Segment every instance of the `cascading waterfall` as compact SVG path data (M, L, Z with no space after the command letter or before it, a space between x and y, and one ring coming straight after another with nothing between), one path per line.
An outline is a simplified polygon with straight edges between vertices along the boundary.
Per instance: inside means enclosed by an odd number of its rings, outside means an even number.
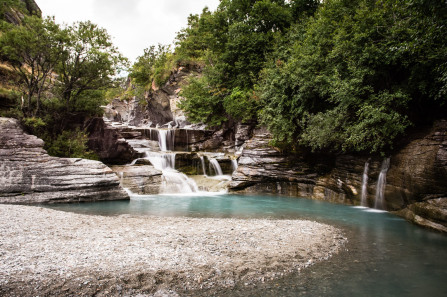
M160 193L164 194L183 193L194 193L199 191L197 185L194 180L190 179L186 175L175 170L175 160L176 154L170 151L174 151L175 130L166 130L158 129L158 136L160 151L159 153L155 152L146 152L146 159L150 161L155 168L162 171L162 183L160 189Z
M146 155L146 159L150 161L153 166L157 169L162 171L168 169L175 169L175 158L176 154L174 153L163 153L147 152Z
M160 193L164 194L183 193L194 193L199 191L198 187L194 180L190 179L184 174L176 170L175 169L175 153L171 153L161 152L163 153L148 152L146 157L151 163L155 168L162 171L162 183L160 189Z
M223 174L223 172L220 166L220 165L216 159L213 158L209 160L210 164L210 167L214 170L215 174L215 175L220 176L224 175Z
M390 164L390 158L387 158L383 161L376 188L375 203L374 208L379 209L383 209L384 205L384 198L386 183L386 177Z
M158 136L159 146L161 151L173 151L174 149L175 134L175 130L171 129L166 130L160 129L158 131L159 135Z
M363 172L362 183L361 202L361 206L369 207L368 206L367 200L368 192L367 194L368 182L369 163L369 159L365 164L364 170Z

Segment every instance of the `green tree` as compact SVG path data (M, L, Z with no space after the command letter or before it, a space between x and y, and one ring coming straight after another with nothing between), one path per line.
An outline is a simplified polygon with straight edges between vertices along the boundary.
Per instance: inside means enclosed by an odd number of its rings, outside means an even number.
M37 17L24 17L22 26L12 26L0 36L0 52L4 55L15 72L20 78L19 82L23 92L21 108L26 116L37 116L40 110L42 95L46 89L57 64L61 57L62 35L59 26L55 24L53 19L47 18L43 20Z
M305 27L303 33L289 49L290 57L285 62L273 64L267 69L259 90L264 106L262 113L263 121L275 135L276 141L292 145L303 144L317 150L382 152L392 146L396 138L404 133L406 128L424 118L432 119L445 110L443 91L443 71L446 59L446 35L442 25L446 22L446 4L440 1L386 1L359 0L355 1L326 1Z
M89 21L85 22L80 22L68 27L64 30L65 36L65 41L55 70L58 75L56 82L55 90L64 103L66 112L79 111L79 107L83 107L78 102L94 95L92 99L98 100L96 106L100 105L103 92L114 86L115 81L114 78L120 70L125 68L126 60L113 45L110 37L106 30L97 26ZM97 112L95 110L84 110L85 111Z
M166 82L170 74L173 67L172 62L172 56L170 46L158 45L157 50L155 46L153 46L144 50L144 54L138 57L136 62L132 66L130 70L129 76L134 84L141 87L146 91L149 91L152 87L153 82L156 86L160 86Z
M187 28L181 31L178 37L176 53L180 54L178 59L185 59L189 55L192 60L200 61L205 69L202 74L206 77L206 89L210 89L214 92L206 92L199 96L195 96L192 90L197 90L198 85L187 87L184 93L185 101L182 105L189 114L199 113L201 121L208 119L215 123L215 115L207 115L207 112L219 113L218 118L228 118L238 120L256 119L256 115L260 105L253 91L254 87L258 82L260 73L271 56L277 44L282 42L283 37L297 18L314 13L319 1L304 0L298 1L270 0L223 0L216 11L212 13L205 9L200 16L190 16ZM218 105L222 108L210 109L204 106L212 101L214 106Z

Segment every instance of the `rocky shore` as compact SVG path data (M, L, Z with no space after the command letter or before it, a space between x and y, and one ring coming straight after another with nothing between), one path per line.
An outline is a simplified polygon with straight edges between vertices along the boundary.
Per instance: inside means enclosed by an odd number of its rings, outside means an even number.
M144 217L124 215L112 217L83 215L30 206L0 205L0 296L160 296L186 296L197 290L213 287L230 287L238 285L250 286L301 270L315 262L323 260L338 252L347 240L341 231L331 226L309 221L255 219L257 220Z

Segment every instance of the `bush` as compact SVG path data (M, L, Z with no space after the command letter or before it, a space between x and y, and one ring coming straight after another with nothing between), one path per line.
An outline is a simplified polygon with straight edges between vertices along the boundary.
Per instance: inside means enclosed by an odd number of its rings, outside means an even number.
M80 158L90 159L95 160L99 160L98 156L94 152L88 151L87 145L88 137L86 133L78 128L73 131L64 131L55 139L51 141L46 142L45 148L50 155L59 157Z

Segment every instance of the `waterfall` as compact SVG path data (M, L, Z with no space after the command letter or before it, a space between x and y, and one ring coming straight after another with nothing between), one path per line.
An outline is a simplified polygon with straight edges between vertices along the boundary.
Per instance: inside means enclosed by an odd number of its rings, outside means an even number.
M199 191L197 184L193 180L189 178L184 174L177 171L173 169L167 169L163 171L162 180L162 184L160 189L160 193L164 194L183 193L194 193Z
M197 185L193 179L188 178L185 174L181 173L175 169L175 153L170 153L164 152L160 153L148 152L146 155L146 159L150 161L153 166L157 169L162 171L162 183L160 189L160 193L164 194L185 193L191 193L198 192L199 190Z
M204 158L203 156L200 156L201 164L203 172L203 175L206 176L207 176L206 171L205 163Z
M119 172L120 180L120 185L123 186L123 179L124 178L123 174L124 176L123 172Z
M159 129L161 130L158 130L159 135L158 136L159 146L161 151L173 151L174 149L175 134L175 130L171 129L169 130L165 130Z
M211 159L209 160L210 162L210 167L212 167L215 173L215 175L221 176L222 175L223 175L222 169L221 169L220 165L216 159Z
M367 191L368 185L368 181L369 163L369 159L365 164L364 170L363 172L362 183L361 202L361 206L369 207L368 206L367 199L368 195Z
M157 169L163 171L167 169L175 169L175 158L176 154L174 153L155 153L147 152L146 155L146 159L150 161L153 166Z
M386 177L390 164L390 158L387 158L383 161L376 188L375 203L374 208L379 209L383 209L384 206L383 201L384 203L384 198L386 183Z
M231 160L232 164L232 170L233 172L237 170L238 166L237 160L235 159L233 159Z

